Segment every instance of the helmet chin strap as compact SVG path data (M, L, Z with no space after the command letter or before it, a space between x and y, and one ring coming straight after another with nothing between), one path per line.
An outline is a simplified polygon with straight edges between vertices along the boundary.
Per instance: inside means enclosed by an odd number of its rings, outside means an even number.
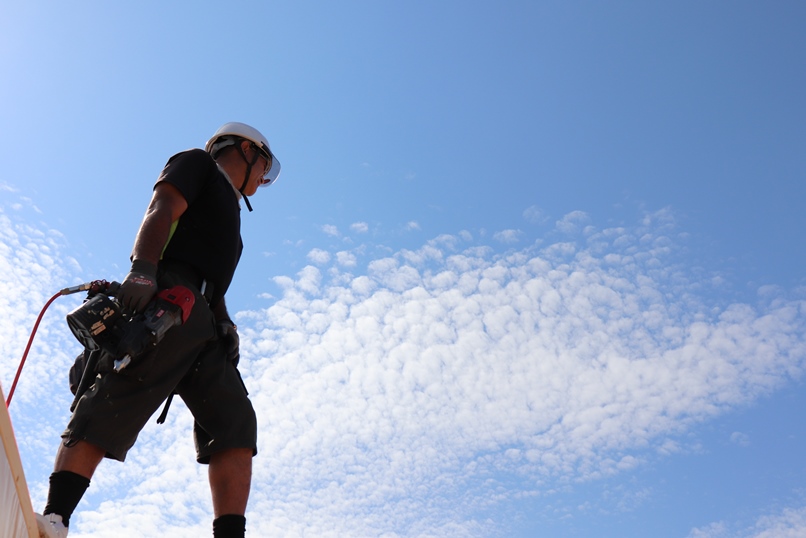
M240 192L249 212L252 212L253 210L248 198L249 197L244 194L244 190L247 184L249 176L252 166L250 163L247 167L246 175L243 183L239 191Z

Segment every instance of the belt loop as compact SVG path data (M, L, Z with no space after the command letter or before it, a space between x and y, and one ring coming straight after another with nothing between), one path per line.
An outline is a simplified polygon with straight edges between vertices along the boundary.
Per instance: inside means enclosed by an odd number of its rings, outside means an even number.
M214 285L208 283L207 279L202 279L199 289L200 295L204 298L208 305L209 305L212 299L214 290Z

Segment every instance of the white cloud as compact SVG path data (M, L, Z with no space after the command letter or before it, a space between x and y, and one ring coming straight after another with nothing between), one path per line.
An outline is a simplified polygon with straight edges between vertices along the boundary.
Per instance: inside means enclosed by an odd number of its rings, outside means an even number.
M353 267L357 265L357 260L356 256L352 253L348 251L340 251L336 253L336 260L339 265L346 267Z
M536 205L532 205L526 209L523 213L523 218L527 221L534 224L540 224L544 223L548 220L548 216Z
M703 285L677 264L671 226L662 215L633 228L586 231L586 238L500 254L488 245L466 245L472 236L441 236L414 250L401 250L368 262L365 274L341 271L355 261L348 252L310 251L312 263L338 262L324 273L312 265L274 280L283 293L268 309L238 313L243 373L259 417L260 437L248 523L251 533L262 536L482 536L499 532L509 521L477 517L484 509L527 497L547 494L568 482L616 475L643 465L649 455L679 453L677 436L692 426L743 405L801 375L806 354L804 302L776 295L753 306L738 304L718 309L690 291ZM193 462L190 414L177 402L164 426L147 425L126 464L104 463L75 517L70 536L137 536L152 532L191 537L209 532L210 503L203 469ZM12 408L36 507L43 503L54 445L65 422L68 399L65 388L43 401L41 393L54 387L38 380L64 377L75 347L64 327L62 312L45 325L37 357ZM13 290L0 298L4 356L18 356L33 318L55 283L69 279L64 263L66 246L54 237L1 216L0 262ZM801 510L758 521L757 535L800 526ZM651 491L621 492L620 510L640 504ZM695 531L716 537L720 523ZM13 368L3 361L0 373L7 380ZM579 214L566 222L585 221Z
M331 258L331 255L328 251L316 248L308 252L307 257L311 262L318 264L325 264L329 262Z
M730 436L730 440L731 442L740 446L749 446L750 442L750 438L747 434L740 432L733 432Z
M519 241L522 234L521 230L510 229L497 232L493 235L493 239L499 242L509 244L515 243Z
M689 534L687 538L727 538L728 536L726 526L724 522L715 522L701 528L693 529Z
M408 231L416 230L420 230L421 229L419 223L416 221L410 221L406 223L405 228Z
M62 288L78 283L70 274L77 272L78 265L75 260L62 254L65 242L60 232L50 229L44 231L11 219L4 213L0 211L0 272L3 276L3 292L0 296L0 326L3 336L0 340L0 354L8 359L0 362L0 379L6 392L10 391L14 376L38 315L50 298ZM65 298L52 304L43 316L25 365L25 375L21 377L13 401L30 401L47 393L47 388L34 381L57 375L64 380L64 371L58 371L58 364L69 359L64 350L73 351L78 344L59 331L66 313L81 303L74 298ZM55 350L49 347L55 342L61 342Z
M589 222L589 216L584 211L574 211L567 214L560 220L556 222L556 228L560 231L566 233L574 233L578 231L584 223Z
M352 224L351 225L350 227L354 232L359 233L367 233L369 229L369 225L365 222L356 222Z
M752 526L742 529L733 528L724 521L712 523L701 528L692 529L687 538L726 538L730 537L745 538L800 538L806 535L806 505L778 510L773 513L761 516Z
M336 237L339 236L339 232L337 227L334 225L327 224L329 225L323 225L321 228L324 233L328 235Z
M752 538L800 538L806 535L806 506L795 508L788 508L778 513L759 518L751 534Z

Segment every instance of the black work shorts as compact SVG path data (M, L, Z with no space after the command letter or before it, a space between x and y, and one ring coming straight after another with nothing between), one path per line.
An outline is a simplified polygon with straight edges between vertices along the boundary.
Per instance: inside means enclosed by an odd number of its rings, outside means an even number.
M184 324L170 329L155 350L136 359L119 373L111 371L111 357L102 358L95 381L79 401L62 437L66 446L82 440L103 448L108 458L123 461L146 423L160 406L174 391L180 395L195 418L194 435L199 463L209 463L211 454L231 448L251 448L256 455L256 417L245 387L236 368L226 357L224 343L217 338L213 314L197 289L178 277L167 274L159 281L162 289L181 283L195 292L196 302L188 319Z
M196 364L177 386L176 390L194 416L194 438L198 462L207 464L214 453L233 448L251 448L254 456L257 452L257 425L255 412L247 395L247 390L237 369L226 357L224 343L217 339L214 343L203 350Z

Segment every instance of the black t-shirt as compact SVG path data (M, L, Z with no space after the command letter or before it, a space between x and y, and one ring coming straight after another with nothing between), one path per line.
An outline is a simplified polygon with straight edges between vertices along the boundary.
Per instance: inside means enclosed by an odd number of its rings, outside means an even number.
M187 209L175 224L175 228L163 252L162 259L180 261L193 267L201 277L214 285L211 306L216 305L225 294L231 282L243 248L240 232L240 207L236 193L230 183L209 154L202 149L193 149L176 154L170 158L157 181L170 183L178 189L188 203Z

